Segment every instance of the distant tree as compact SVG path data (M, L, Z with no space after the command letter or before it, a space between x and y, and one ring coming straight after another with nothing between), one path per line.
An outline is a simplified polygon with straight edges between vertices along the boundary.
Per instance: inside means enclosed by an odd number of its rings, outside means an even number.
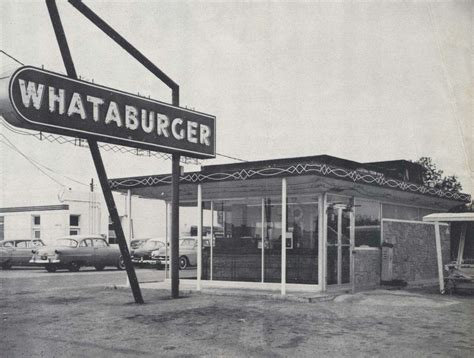
M455 175L449 176L443 176L443 171L437 168L436 164L434 164L431 158L427 157L422 157L415 162L419 164L423 167L423 180L424 184L430 187L443 190L454 193L458 193L462 190L462 186L458 179Z

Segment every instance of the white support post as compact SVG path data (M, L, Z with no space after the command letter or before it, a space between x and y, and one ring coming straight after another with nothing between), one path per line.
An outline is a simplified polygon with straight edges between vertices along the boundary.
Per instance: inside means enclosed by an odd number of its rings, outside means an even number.
M210 204L211 206L211 228L210 235L211 233L210 253L210 261L209 265L210 265L209 269L210 275L210 279L212 282L213 278L213 248L215 243L214 234L214 204L212 200Z
M355 243L355 207L352 207L350 213L350 253L349 251L350 259L350 274L351 290L354 295L355 291L355 259L354 255Z
M264 283L264 275L265 269L264 262L265 254L264 256L265 244L265 200L266 199L262 198L261 217L261 266L261 282Z
M170 204L167 200L166 203L166 211L165 238L165 279L170 278L168 277L169 271L169 263L170 261L169 256L170 252L169 247L171 231L171 211Z
M337 208L337 215L338 219L337 228L338 231L337 236L337 282L339 286L342 282L342 208Z
M202 188L201 184L198 184L197 202L198 214L198 221L197 234L198 238L197 249L197 274L196 287L197 291L201 291L202 264L202 231L203 219L202 196Z
M327 282L327 193L325 193L323 197L322 218L322 234L323 232L322 239L322 247L320 248L323 262L322 265L323 269L322 276L322 280L321 284L322 284L321 290L326 292Z
M281 230L282 230L281 237L281 295L286 295L286 239L287 223L286 219L287 215L287 183L286 178L282 178L282 196L281 201L282 207Z
M132 198L131 191L129 188L127 191L127 212L128 238L127 242L129 250L130 250L131 246L132 234Z
M129 189L127 190L126 207L127 224L128 230L127 229L126 241L129 252L131 249L131 199L131 190ZM127 274L126 286L130 288L130 284L129 279Z
M325 210L324 209L324 200L323 195L319 195L318 198L318 257L318 284L321 291L324 290L324 251L323 247L325 243L323 239L324 235L324 230L323 232Z
M444 291L444 281L443 266L442 257L441 242L439 226L439 222L435 222L435 236L436 244L437 258L438 270L439 280L440 292L443 293Z
M464 254L465 240L467 228L467 222L466 222L462 224L460 237L458 250L457 263L458 269L461 264L462 264L463 254Z

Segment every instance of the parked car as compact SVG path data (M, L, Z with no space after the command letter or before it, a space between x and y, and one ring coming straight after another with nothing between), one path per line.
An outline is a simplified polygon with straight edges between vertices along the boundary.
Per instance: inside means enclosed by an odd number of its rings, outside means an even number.
M33 255L32 250L45 245L41 240L37 239L30 240L26 239L19 239L17 240L7 240L0 242L0 266L4 269L9 269L13 266L23 266L30 265L29 261Z
M144 244L150 239L148 238L144 238L146 239L135 239L131 240L130 245L131 250L135 250L142 246Z
M31 259L30 263L44 267L49 272L54 272L58 269L67 269L72 272L78 272L82 266L93 266L96 270L101 271L107 266L114 266L123 271L125 267L118 245L110 244L100 236L77 235L65 237L56 240L54 244L38 248Z
M195 237L184 237L179 239L179 268L182 270L187 268L190 266L197 266L197 241ZM168 257L166 257L166 253L165 246L159 249L152 252L151 257L151 261L155 262L158 265L164 265L168 261L169 264L170 250L168 250Z
M142 245L136 249L131 251L132 262L135 264L149 264L156 265L156 260L154 261L151 260L151 255L152 251L156 250L162 247L165 247L165 238L151 238Z

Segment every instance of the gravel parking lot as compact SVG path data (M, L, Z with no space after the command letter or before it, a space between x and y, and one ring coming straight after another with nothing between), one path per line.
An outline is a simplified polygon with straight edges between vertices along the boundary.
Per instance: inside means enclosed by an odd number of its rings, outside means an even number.
M151 356L230 356L234 357L261 356L295 356L299 357L328 356L395 356L399 357L432 356L468 357L472 354L474 330L474 298L467 296L443 296L425 292L379 291L340 296L331 301L308 303L270 299L257 296L234 296L211 294L191 294L176 300L171 300L169 291L144 289L145 305L135 305L130 290L107 285L49 289L38 285L30 291L9 289L0 292L0 308L2 324L0 339L0 357L68 357Z

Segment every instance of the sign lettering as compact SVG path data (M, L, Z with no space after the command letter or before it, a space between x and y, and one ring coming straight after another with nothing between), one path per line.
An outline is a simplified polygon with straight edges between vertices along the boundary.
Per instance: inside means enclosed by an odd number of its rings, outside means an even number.
M33 67L26 66L19 69L11 77L8 88L9 98L13 111L6 110L2 105L0 109L2 114L11 124L30 129L37 129L47 132L84 137L92 137L96 140L145 149L181 154L198 158L215 158L215 116L189 110L91 83L85 82ZM11 118L12 111L17 118Z

